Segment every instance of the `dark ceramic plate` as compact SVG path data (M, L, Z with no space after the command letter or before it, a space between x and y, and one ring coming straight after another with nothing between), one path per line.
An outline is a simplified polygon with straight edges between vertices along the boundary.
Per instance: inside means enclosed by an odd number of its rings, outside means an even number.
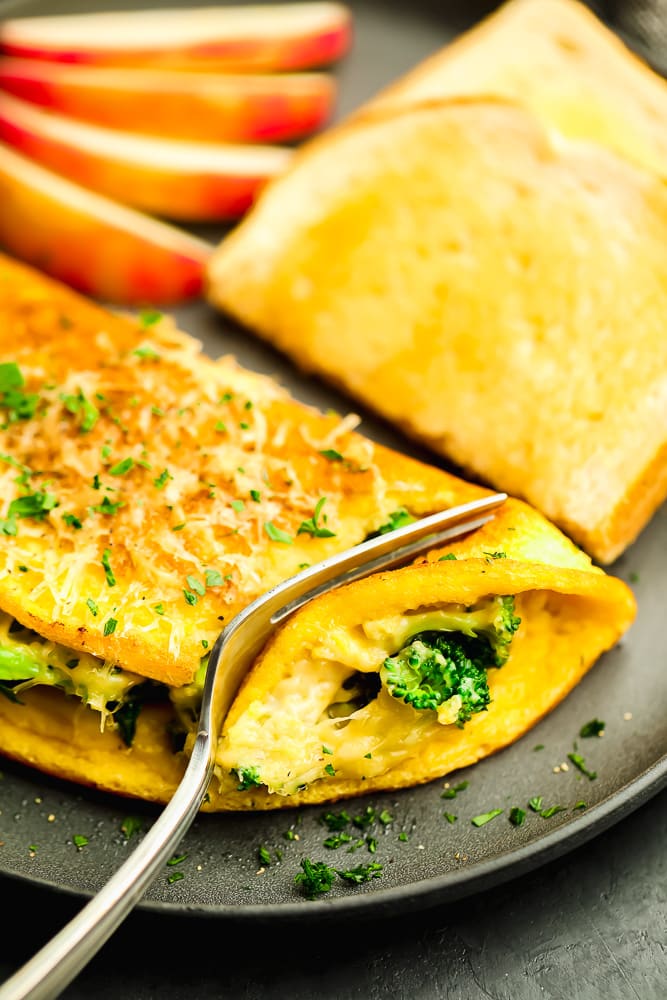
M345 810L360 823L351 827L362 847L326 849L322 807L249 815L199 816L182 843L183 860L157 877L139 907L167 914L193 912L236 920L304 920L410 911L472 893L535 867L576 847L635 809L667 783L667 665L663 634L667 541L667 508L662 508L636 544L611 569L636 589L640 611L635 625L617 648L603 657L568 699L513 746L449 779L451 786L466 780L470 785L451 799L442 799L442 780L416 789L335 804L334 812ZM154 807L85 791L6 762L0 784L0 874L81 897L96 893L126 858L142 834L126 840L120 826L129 815L138 818L145 832L159 813ZM446 42L494 5L417 3L353 2L357 30L354 51L339 69L342 115ZM283 358L198 303L177 313L183 328L201 339L210 354L233 353L248 367L275 375L305 402L344 411L357 408L322 385L297 375ZM322 901L305 902L293 880L306 856L342 869L374 861L384 866L381 877L358 887L338 881ZM371 437L432 462L439 462L362 411L362 430ZM77 10L75 3L0 3L0 13L57 13ZM574 769L555 771L576 744L595 780ZM580 739L580 727L594 717L606 721L605 738ZM546 819L528 809L527 801L541 795L545 806L563 805L566 809ZM470 818L498 807L505 811L487 825L476 828ZM516 828L507 819L512 805L528 810L524 824ZM370 810L389 812L392 820L364 825ZM87 837L86 846L77 849L74 837ZM260 847L270 863L260 861ZM585 809L571 808L583 800ZM80 2L79 11L93 5ZM458 818L449 823L446 812Z

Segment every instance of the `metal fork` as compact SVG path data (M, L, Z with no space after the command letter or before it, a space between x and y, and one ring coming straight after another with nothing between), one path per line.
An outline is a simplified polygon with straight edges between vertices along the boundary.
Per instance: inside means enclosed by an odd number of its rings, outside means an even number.
M56 998L94 956L141 897L160 867L168 860L198 812L212 775L217 741L226 715L243 678L275 627L319 594L375 572L399 566L426 550L480 527L494 516L494 512L508 497L503 493L497 493L420 519L403 527L371 539L316 564L272 588L250 604L229 622L214 644L207 667L197 733L187 767L175 793L143 840L108 882L51 940L0 987L0 1000L50 1000Z

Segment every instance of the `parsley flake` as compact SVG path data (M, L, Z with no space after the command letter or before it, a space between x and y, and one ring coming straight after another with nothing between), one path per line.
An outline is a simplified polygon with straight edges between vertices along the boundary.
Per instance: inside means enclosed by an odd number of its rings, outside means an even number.
M509 816L510 821L514 826L518 826L522 825L526 817L526 812L521 808L516 806L511 808Z
M503 812L503 809L498 808L476 816L471 819L471 823L476 827L480 827L486 824L495 818Z
M582 726L578 735L583 738L588 738L601 735L605 729L605 722L598 719L594 718Z
M122 476L128 473L134 466L134 459L131 457L127 457L109 468L109 474L115 476Z
M264 523L264 529L267 535L271 540L285 544L293 544L293 538L287 533L273 524L274 523L270 521Z
M320 538L335 537L335 532L325 527L323 527L318 523L320 514L327 498L322 496L318 501L315 507L312 517L302 522L297 531L297 535L304 533ZM322 520L326 523L326 515L324 515Z
M116 579L110 564L111 550L107 548L103 551L102 563L105 573L106 583L111 587L116 585Z
M597 778L597 772L589 770L586 766L584 759L581 755L575 752L568 753L568 758L579 771L592 781Z
M80 390L76 395L68 394L62 394L60 398L66 410L71 414L78 418L79 424L79 429L81 433L87 433L93 429L99 418L100 414L98 408Z

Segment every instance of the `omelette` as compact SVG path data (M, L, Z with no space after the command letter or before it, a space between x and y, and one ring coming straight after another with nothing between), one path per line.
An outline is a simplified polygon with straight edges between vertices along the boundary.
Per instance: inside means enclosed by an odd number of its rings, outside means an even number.
M313 563L408 521L487 494L488 490L375 443L356 430L357 416L320 412L293 399L274 379L245 370L231 357L207 358L198 342L155 311L132 317L116 315L4 256L0 259L0 754L60 778L129 797L165 803L182 777L195 727L209 652L222 627L261 593ZM347 585L312 601L277 630L246 676L226 721L204 810L269 809L419 784L483 757L515 740L560 701L631 625L636 610L631 590L599 567L552 524L522 501L509 499L490 523L409 566Z

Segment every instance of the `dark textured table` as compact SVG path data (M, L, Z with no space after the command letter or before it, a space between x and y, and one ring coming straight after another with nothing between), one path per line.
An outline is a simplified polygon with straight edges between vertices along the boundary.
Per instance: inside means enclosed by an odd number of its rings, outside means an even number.
M254 926L238 931L209 918L159 916L136 910L62 996L67 1000L101 1000L122 996L134 1000L207 1000L211 998L280 998L329 1000L391 998L445 998L455 1000L664 1000L667 996L667 792L662 792L611 829L550 865L484 893L409 917L298 929ZM0 881L2 903L0 973L3 979L48 938L80 905L71 899L6 880Z

